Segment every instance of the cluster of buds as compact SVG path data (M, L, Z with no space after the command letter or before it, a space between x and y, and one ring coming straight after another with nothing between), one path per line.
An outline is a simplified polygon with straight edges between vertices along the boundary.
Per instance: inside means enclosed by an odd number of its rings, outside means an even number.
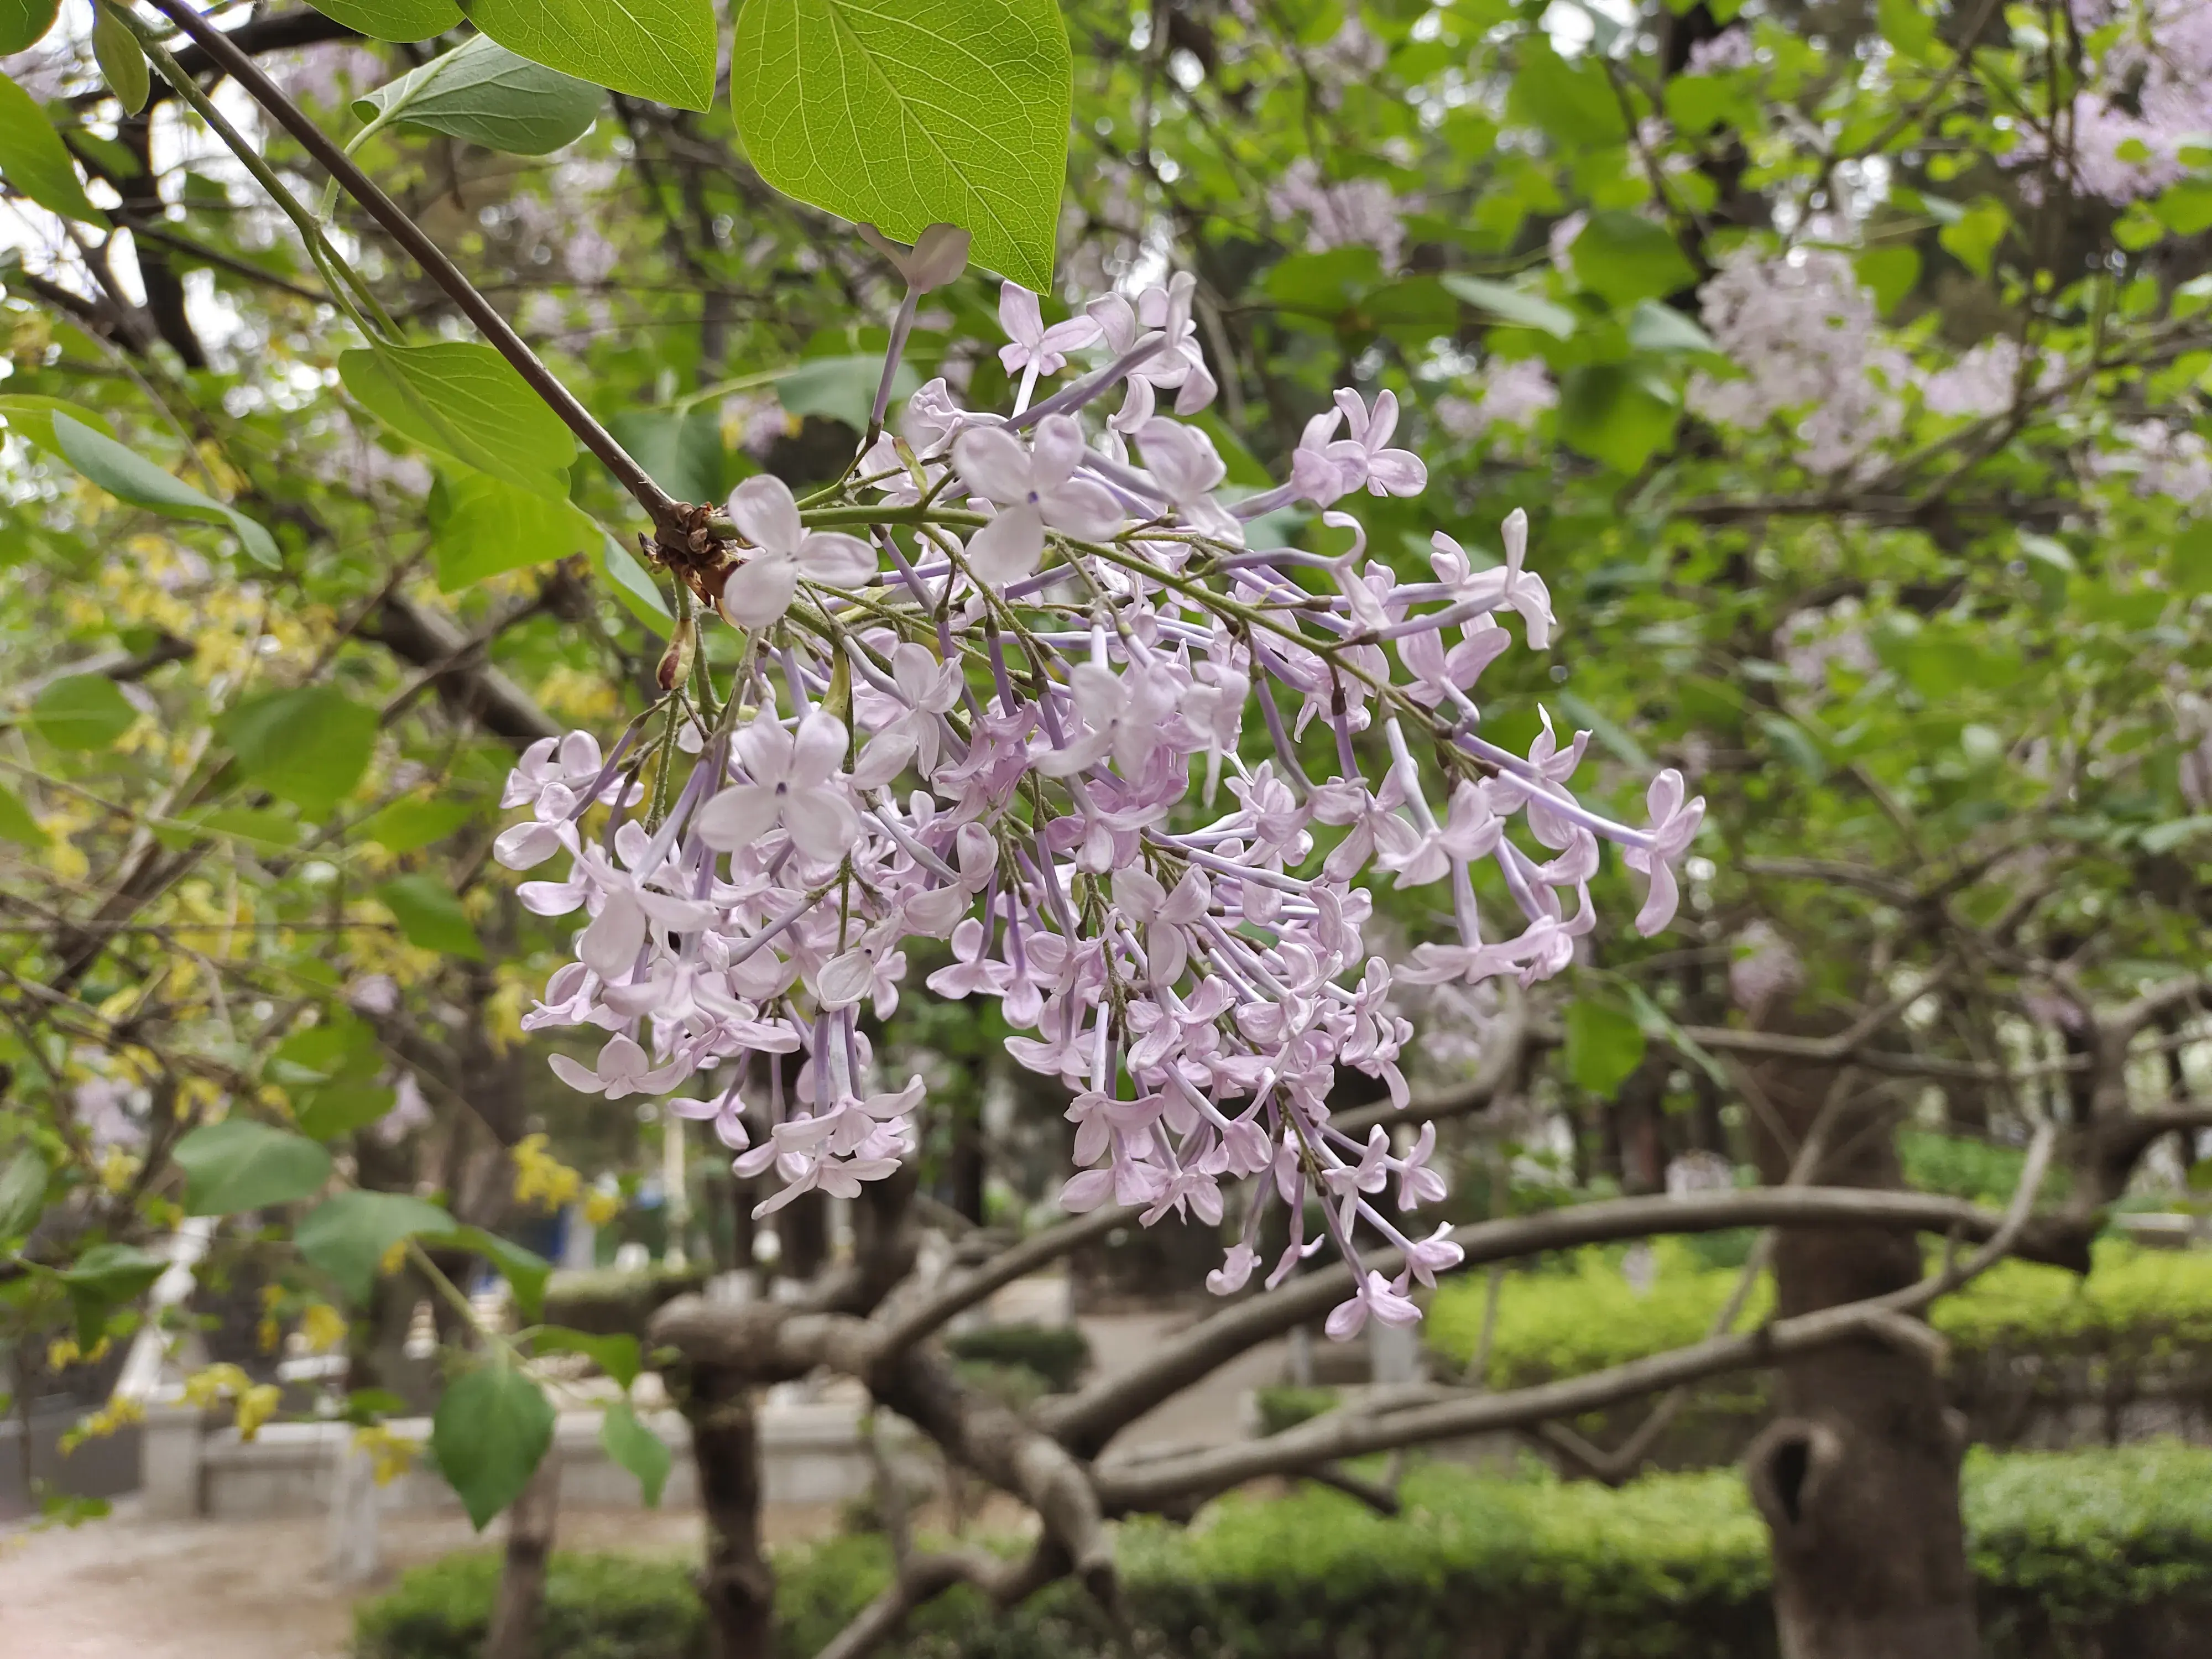
M1650 784L1646 825L1615 823L1571 793L1588 734L1561 747L1549 725L1526 756L1485 739L1472 690L1509 642L1508 614L1539 648L1556 625L1517 511L1503 526L1504 562L1487 568L1439 532L1428 579L1408 582L1366 551L1349 499L1420 493L1426 469L1394 439L1395 400L1346 391L1307 428L1279 488L1233 500L1216 446L1188 421L1215 392L1193 328L1188 276L1046 328L1036 296L1007 285L1000 306L1018 393L1006 415L963 409L941 380L925 385L836 485L804 501L767 476L737 490L712 585L693 589L740 635L724 685L686 642L663 667L667 696L605 753L587 733L536 745L514 770L506 803L532 812L498 839L497 858L520 870L566 855L567 878L521 886L532 910L589 918L526 1026L597 1026L608 1033L594 1067L556 1057L562 1079L586 1093L665 1095L677 1115L710 1121L745 1176L776 1172L763 1213L811 1189L850 1197L915 1151L923 1085L880 1080L863 1011L887 1018L902 994L909 940L945 941L951 960L926 981L937 996L998 998L1015 1060L1069 1087L1077 1164L1061 1202L1223 1221L1225 1183L1254 1182L1240 1237L1209 1282L1224 1294L1249 1281L1268 1203L1286 1206L1289 1245L1267 1277L1274 1284L1324 1242L1306 1237L1309 1200L1355 1272L1356 1293L1328 1322L1333 1334L1417 1316L1409 1291L1460 1259L1444 1229L1417 1238L1391 1216L1442 1198L1431 1127L1410 1145L1334 1128L1328 1098L1340 1066L1377 1079L1404 1105L1399 1058L1412 1029L1391 1007L1392 969L1364 944L1371 880L1449 884L1457 939L1421 945L1397 976L1428 983L1556 974L1594 921L1588 886L1607 841L1649 881L1638 929L1665 927L1676 903L1673 872L1703 812L1670 770ZM888 390L917 293L958 266L928 239L900 264L910 283L884 374ZM1275 544L1261 523L1286 507L1351 535L1341 555ZM1470 871L1493 863L1519 916L1516 932L1486 933ZM1359 1267L1361 1227L1404 1253L1395 1279ZM1036 390L1094 347L1106 361L1039 402ZM1333 763L1309 769L1299 740L1317 726Z

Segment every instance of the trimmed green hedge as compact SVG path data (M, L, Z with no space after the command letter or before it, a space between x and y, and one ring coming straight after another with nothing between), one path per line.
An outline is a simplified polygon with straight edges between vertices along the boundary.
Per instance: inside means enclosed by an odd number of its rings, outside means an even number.
M2212 1253L2163 1251L2105 1240L2095 1247L2094 1269L2086 1279L2055 1268L2009 1261L1936 1306L1932 1322L1953 1343L1954 1362L1963 1368L1989 1356L2018 1354L2095 1358L2110 1370L2126 1372L2212 1346ZM1639 1295L1622 1275L1618 1249L1590 1249L1544 1270L1511 1274L1504 1281L1487 1370L1492 1387L1514 1387L1607 1367L1702 1339L1734 1286L1735 1274L1705 1267L1678 1241L1658 1242L1659 1272L1649 1291ZM1486 1287L1480 1276L1449 1281L1434 1295L1427 1329L1431 1345L1463 1366L1473 1355L1481 1327ZM1771 1307L1771 1288L1763 1285L1750 1301L1741 1325L1764 1317Z
M1404 1514L1387 1520L1335 1493L1310 1487L1286 1498L1227 1499L1188 1531L1152 1522L1124 1525L1118 1538L1124 1601L1137 1653L1206 1659L1454 1659L1494 1651L1527 1659L1772 1659L1766 1540L1735 1473L1653 1476L1620 1490L1428 1464L1408 1475ZM2180 1659L2212 1616L2212 1449L2156 1442L2098 1453L1972 1455L1965 1488L1971 1551L1991 1659L2055 1659L2086 1652ZM702 1651L699 1612L683 1570L665 1563L556 1556L550 1579L544 1659L693 1659ZM1117 1651L1113 1633L1082 1594L1063 1584L1002 1615L963 1591L932 1604L891 1650L912 1659L1097 1659ZM480 1553L422 1568L357 1612L356 1659L472 1659L481 1644L498 1565ZM890 1564L881 1539L843 1538L779 1559L779 1650L796 1659L812 1654L886 1581Z

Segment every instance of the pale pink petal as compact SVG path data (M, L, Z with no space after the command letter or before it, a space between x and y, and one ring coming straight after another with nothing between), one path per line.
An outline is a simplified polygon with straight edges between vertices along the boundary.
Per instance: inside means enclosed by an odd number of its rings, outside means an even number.
M729 501L729 514L745 539L764 550L787 554L797 552L803 533L797 505L788 485L770 474L760 474L745 480L736 488Z
M971 490L997 502L1013 503L1026 501L1032 487L1030 456L1015 435L996 427L966 429L954 441L953 455L954 465Z
M977 580L992 586L1003 586L1035 573L1043 550L1044 524L1036 507L1024 505L1007 508L971 538L967 545L966 557Z
M727 852L749 844L771 830L778 820L778 802L773 788L755 785L739 785L723 791L698 810L693 823L702 842L714 850Z

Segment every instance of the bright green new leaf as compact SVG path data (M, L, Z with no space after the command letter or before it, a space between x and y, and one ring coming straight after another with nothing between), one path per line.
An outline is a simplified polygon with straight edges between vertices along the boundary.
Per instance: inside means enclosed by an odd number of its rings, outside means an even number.
M605 95L598 86L532 62L482 34L356 100L353 112L371 124L394 122L433 130L508 154L549 155L580 137L594 122Z
M1680 410L1620 364L1595 364L1571 368L1562 377L1558 416L1559 434L1570 446L1623 473L1636 473L1661 446L1671 440Z
M2178 593L2194 595L2212 592L2212 520L2199 520L2185 526L2175 533L2168 544L2164 570L2168 582Z
M931 223L946 222L970 231L974 260L1042 294L1050 290L1071 117L1072 62L1062 13L1054 0L918 0L881 9L848 0L745 0L738 17L732 64L732 100L747 155L763 179L786 194L912 244Z
M127 112L135 115L144 108L150 92L150 70L143 52L133 33L108 0L94 0L94 21L92 40L96 62L107 85Z
M638 1419L627 1397L611 1401L605 1411L599 1438L610 1458L639 1480L644 1506L656 1509L672 1466L672 1455L667 1445Z
M1642 1061L1647 1047L1644 1033L1632 1017L1608 1005L1585 1000L1571 1004L1565 1015L1565 1059L1569 1078L1577 1086L1608 1099Z
M313 817L326 814L356 787L373 755L379 724L377 711L328 686L310 686L266 695L240 705L222 720L218 729L246 776Z
M49 412L49 422L57 450L73 467L93 483L128 503L171 516L227 525L237 537L242 549L254 562L272 568L281 564L281 556L269 532L254 520L192 488L118 442L56 409Z
M1936 25L1914 0L1878 0L1876 16L1882 35L1903 57L1922 60L1932 57L1936 40Z
M1456 297L1508 325L1538 330L1564 341L1574 333L1578 321L1573 312L1554 302L1505 284L1465 275L1451 274L1440 278L1443 287Z
M14 188L35 203L64 217L104 227L106 216L88 200L73 161L52 124L31 95L10 78L0 75L0 173Z
M19 845L35 848L45 846L50 838L13 790L0 784L0 839L13 842Z
M641 1354L637 1337L625 1333L594 1334L560 1327L544 1327L532 1339L538 1352L569 1352L585 1355L620 1387L626 1390L641 1370Z
M624 94L693 111L705 111L713 101L717 58L715 10L711 0L622 0L611 5L592 0L472 0L467 15L479 30L526 58ZM827 69L834 60L823 59L810 67Z
M438 1468L461 1499L474 1527L479 1531L520 1496L552 1441L556 1411L536 1380L507 1363L491 1363L468 1371L446 1389L434 1412L429 1448Z
M339 355L340 378L347 392L393 431L447 456L532 492L565 501L568 492L567 471L576 454L575 441L564 423L533 393L517 372L491 347L471 342L441 342L419 345L350 349Z
M49 684L32 703L31 718L42 736L57 748L76 751L107 749L136 723L139 714L112 681L101 675L85 674L65 677Z
M1667 228L1634 213L1610 209L1593 213L1571 246L1569 257L1574 277L1582 287L1601 296L1617 310L1629 307L1639 301L1661 297L1685 289L1696 283L1696 273Z
M392 803L356 826L355 833L383 847L388 852L399 856L416 851L447 837L475 816L477 808L466 801L406 799Z
M222 1216L253 1211L313 1196L327 1182L332 1167L330 1154L313 1139L246 1119L234 1117L193 1129L179 1141L172 1156L186 1176L185 1206L187 1214Z
M315 9L374 40L406 43L428 40L459 27L464 15L453 0L310 0Z
M775 386L778 400L787 414L799 417L816 416L838 420L860 432L866 425L882 374L882 357L858 355L806 360L776 377ZM921 382L911 366L902 362L893 380L892 404L912 395Z
M388 881L377 889L377 897L392 910L407 941L418 947L471 960L483 960L483 947L461 905L447 884L428 875L410 875Z
M58 16L59 0L0 0L0 57L11 56L27 49L43 38Z
M450 1213L422 1200L402 1194L348 1190L325 1200L303 1217L294 1231L294 1243L307 1262L331 1277L356 1304L365 1304L372 1295L385 1256L396 1245L413 1237L441 1237L451 1231L455 1224Z
M1976 201L1956 222L1945 226L1938 232L1938 242L1978 276L1988 276L1995 253L2011 225L2005 208L1993 198L1985 197Z
M631 614L650 629L665 631L673 621L662 592L635 555L611 536L603 538L600 567L616 592L616 597Z
M432 532L441 591L452 592L507 571L586 553L603 533L592 520L568 501L526 490L488 473L471 473L453 481L447 492L446 510Z
M190 820L191 835L214 835L246 842L253 851L286 850L297 844L301 828L300 821L276 811L248 808L225 808L198 814Z
M1917 249L1909 244L1892 244L1869 248L1857 255L1854 264L1860 281L1874 293L1878 308L1884 316L1893 315L1899 304L1917 287L1923 261Z
M35 1224L42 1211L50 1170L38 1152L27 1149L18 1152L0 1173L0 1241L22 1237Z

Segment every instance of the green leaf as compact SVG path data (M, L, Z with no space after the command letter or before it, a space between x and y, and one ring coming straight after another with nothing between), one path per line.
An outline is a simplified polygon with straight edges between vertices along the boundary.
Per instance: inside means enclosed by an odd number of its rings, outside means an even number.
M594 1334L559 1327L544 1327L534 1334L534 1346L539 1352L571 1352L586 1356L626 1391L641 1370L641 1354L637 1337L625 1333Z
M218 730L247 777L313 817L325 815L357 787L373 756L380 720L376 711L327 686L307 686L264 696L239 706L220 722Z
M12 56L28 48L43 38L58 16L59 0L0 0L0 57Z
M594 122L605 96L599 87L523 58L485 35L479 35L355 101L354 112L365 121L387 120L432 130L503 152L532 155L550 154L580 138Z
M79 1346L88 1349L99 1340L113 1310L141 1296L167 1268L166 1261L134 1245L106 1242L86 1249L72 1266L53 1275L64 1286L74 1307Z
M1565 1060L1570 1079L1579 1088L1608 1098L1643 1060L1647 1042L1643 1030L1630 1015L1607 1004L1584 1000L1571 1004L1565 1015Z
M2168 545L2165 569L2167 580L2176 592L2190 596L2212 592L2212 520L2199 520L2186 525L2175 533Z
M247 808L216 809L196 816L190 821L191 832L201 835L219 836L248 842L258 850L287 850L297 844L301 826L298 821L278 812Z
M685 109L704 112L714 100L717 56L715 12L711 0L622 0L609 5L592 0L473 0L467 15L479 30L526 58L620 92ZM815 59L810 67L822 71L842 66L842 56Z
M294 1231L294 1243L308 1263L331 1277L356 1304L366 1304L372 1296L383 1258L395 1244L414 1237L442 1237L454 1228L453 1217L437 1206L406 1194L350 1190L329 1198L303 1217Z
M137 722L138 713L112 680L100 674L68 675L49 684L32 703L31 718L43 737L58 749L76 751L108 749Z
M42 1212L50 1170L43 1159L35 1151L27 1150L20 1152L0 1173L0 1241L21 1237L33 1228Z
M249 517L189 486L121 444L55 409L49 416L56 447L62 457L87 478L126 502L173 517L224 524L236 535L244 551L257 562L271 568L281 564L281 556L268 530Z
M638 1479L645 1507L656 1509L672 1466L672 1454L665 1443L638 1419L627 1397L610 1402L604 1413L599 1439L611 1459Z
M91 203L59 134L36 101L12 79L0 74L0 174L22 195L63 217L103 227L107 217Z
M1826 759L1805 728L1786 716L1764 712L1754 718L1755 726L1808 781L1819 782L1828 772Z
M1616 309L1627 308L1641 300L1661 297L1690 287L1697 276L1671 234L1663 227L1630 211L1608 210L1593 213L1570 247L1569 257L1574 277L1582 287L1601 296Z
M2149 204L2150 210L2172 233L2191 237L2212 228L2212 183L2200 179L2185 179L2168 187Z
M2166 854L2187 842L2212 832L2212 815L2197 815L2159 824L2142 830L2137 839L2145 850L2154 854Z
M409 799L393 802L356 826L354 834L374 841L396 856L411 853L446 838L476 815L477 807L466 801Z
M1693 319L1673 307L1649 299L1638 301L1631 313L1627 331L1630 345L1637 350L1660 355L1723 356L1717 344Z
M1936 37L1935 22L1922 11L1915 0L1878 0L1876 16L1881 33L1900 54L1909 58L1923 59L1932 57Z
M481 1228L465 1224L456 1227L440 1242L481 1255L498 1268L514 1292L517 1305L526 1318L533 1321L542 1314L544 1288L552 1270L550 1262L524 1247Z
M1899 304L1917 287L1923 261L1917 249L1908 244L1893 244L1869 248L1858 254L1855 261L1857 277L1873 294L1881 313L1892 316Z
M1218 410L1210 406L1188 418L1189 423L1200 428L1211 438L1225 468L1225 483L1231 486L1262 491L1273 486L1274 480Z
M4 785L0 785L0 840L10 841L22 846L34 848L45 846L50 839L17 795Z
M392 910L407 941L418 947L471 960L483 960L483 947L459 900L448 884L429 875L410 875L390 880L377 889L377 897Z
M128 113L137 114L145 107L150 90L150 70L143 52L132 32L108 0L94 0L94 20L92 40L95 58L104 80Z
M726 494L726 459L718 416L713 408L702 405L680 414L672 410L629 410L614 416L610 423L613 434L653 479L678 501L691 503L719 501ZM861 425L868 410L863 407Z
M865 430L882 374L881 357L859 355L807 359L775 378L777 398L787 413L796 417L816 416L841 421L858 431ZM892 388L892 404L910 396L921 382L910 365L902 362Z
M1504 284L1465 275L1449 274L1440 279L1444 288L1460 299L1510 325L1537 330L1563 340L1573 336L1578 323L1575 313L1561 305Z
M404 43L426 40L459 27L464 15L453 0L310 0L315 9L374 40Z
M517 488L503 479L483 473L470 473L457 479L446 493L446 511L434 522L433 536L440 589L449 593L504 572L586 553L602 532L589 517L568 501Z
M1678 408L1654 392L1639 377L1618 364L1595 364L1570 368L1561 379L1558 421L1560 437L1573 447L1625 474L1637 472L1655 452L1672 438L1679 414Z
M569 494L567 471L576 456L575 441L562 421L535 395L516 370L491 347L471 342L441 342L418 345L351 349L339 355L340 377L347 392L391 429L433 450L534 493L565 501Z
M52 416L62 413L105 436L114 438L114 429L102 415L67 400L38 394L16 394L0 398L0 419L41 448L58 457L62 453L52 428Z
M1603 67L1586 55L1570 64L1539 33L1523 40L1508 95L1508 110L1516 118L1536 125L1565 150L1579 150L1622 143L1627 137L1620 102L1607 82Z
M896 7L871 7L849 0L744 0L738 16L732 63L732 101L748 157L768 184L800 200L912 244L930 224L945 222L970 231L974 259L1042 294L1050 291L1070 124L1073 67L1065 25L1056 0L913 0Z
M244 1118L234 1117L193 1129L177 1143L173 1158L186 1176L185 1209L189 1215L228 1215L257 1210L312 1196L324 1186L331 1170L331 1155L312 1139Z
M447 1389L434 1414L429 1449L439 1468L461 1499L474 1527L479 1531L520 1496L552 1442L556 1413L538 1382L509 1364L494 1362L468 1371Z
M295 1117L301 1133L318 1141L331 1140L369 1127L384 1117L394 1106L396 1091L365 1081L342 1079L312 1090L304 1104L295 1105Z
M673 620L660 589L635 555L611 536L604 538L600 568L614 588L617 599L631 614L649 629L665 632Z
M1994 254L2010 226L2010 219L2004 207L1993 198L1985 197L1978 200L1954 222L1944 226L1938 233L1938 242L1978 276L1988 276Z

